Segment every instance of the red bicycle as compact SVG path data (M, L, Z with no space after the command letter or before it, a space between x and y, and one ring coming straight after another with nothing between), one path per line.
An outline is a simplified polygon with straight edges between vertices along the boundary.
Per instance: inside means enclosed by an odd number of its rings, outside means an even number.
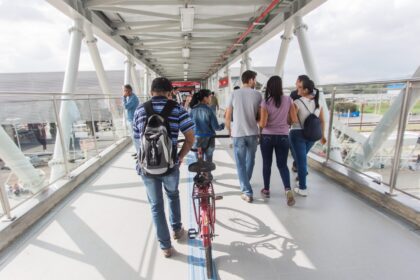
M205 252L207 276L209 278L213 277L212 245L212 241L215 236L216 208L215 201L224 198L221 196L216 196L213 188L211 171L215 170L217 166L212 162L208 162L203 159L203 152L208 148L208 144L206 148L191 149L197 153L198 157L198 161L189 165L188 170L197 174L194 177L194 183L192 193L192 199L195 218L197 223L198 229L192 228L188 230L188 235L190 239L194 239L198 236L200 236ZM214 136L214 138L225 138L230 136L221 135L219 136Z

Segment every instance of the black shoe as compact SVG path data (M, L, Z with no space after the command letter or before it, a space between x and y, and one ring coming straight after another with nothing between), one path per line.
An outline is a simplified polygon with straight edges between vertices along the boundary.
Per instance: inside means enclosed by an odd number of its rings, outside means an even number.
M137 153L134 153L130 155L133 157L137 157Z

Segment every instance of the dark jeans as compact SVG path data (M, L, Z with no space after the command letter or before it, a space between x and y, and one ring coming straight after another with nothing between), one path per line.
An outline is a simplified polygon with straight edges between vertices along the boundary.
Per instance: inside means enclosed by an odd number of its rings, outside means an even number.
M306 140L303 136L302 129L291 129L289 135L289 137L292 149L295 156L295 159L298 171L299 185L299 189L307 189L306 183L307 167L307 154L314 144L316 142Z
M289 170L287 165L287 161L289 149L289 140L287 135L272 135L262 134L260 142L261 151L263 162L263 170L264 188L269 190L270 186L271 169L273 157L273 150L276 155L276 159L277 167L279 171L285 190L290 190L290 175Z

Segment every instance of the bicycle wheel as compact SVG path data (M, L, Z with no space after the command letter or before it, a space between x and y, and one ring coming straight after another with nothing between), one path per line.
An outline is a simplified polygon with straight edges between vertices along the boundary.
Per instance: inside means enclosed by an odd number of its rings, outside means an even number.
M212 248L210 244L209 246L205 248L206 265L207 275L208 279L212 279L213 275L213 270L212 253Z

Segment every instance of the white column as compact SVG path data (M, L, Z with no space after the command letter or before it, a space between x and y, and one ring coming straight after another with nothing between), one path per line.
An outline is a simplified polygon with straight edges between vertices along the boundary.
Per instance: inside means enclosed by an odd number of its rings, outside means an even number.
M63 135L58 130L57 134L53 157L49 164L51 167L50 183L65 175L65 165L63 155L63 150L66 154L68 149L70 140L70 134L72 130L72 125L75 120L77 120L79 113L76 103L70 99L68 95L62 98L59 116ZM63 84L62 93L69 94L73 94L75 91L80 55L81 44L84 35L83 32L83 23L81 19L76 19L74 22L74 27L70 28L70 47L68 55L66 69ZM59 137L62 137L64 146L63 147Z
M316 69L313 58L308 39L307 40L306 32L308 29L307 25L303 23L301 16L295 16L294 21L295 28L294 33L297 37L302 57L306 71L310 79L314 81L315 85L319 85L320 81ZM330 158L338 162L342 162L342 159L340 150L340 146L338 143L334 133L332 133L331 138L331 147ZM328 107L326 103L325 97L321 89L320 94L319 103L323 110L324 119L325 123L325 136L328 135L329 113Z
M145 98L146 96L146 99L149 95L150 87L148 79L148 71L146 67L144 70L143 68L143 94Z
M4 130L0 124L0 156L11 170L16 174L24 188L28 188L35 192L41 188L44 178L42 171L35 169L28 159L16 145L9 136ZM1 185L0 188L4 188Z
M132 81L132 85L134 89L135 93L139 98L140 96L140 84L139 79L138 77L139 73L136 69L136 64L134 63L132 63L131 75Z
M124 84L130 84L131 86L131 74L132 64L131 59L130 57L126 57L128 58L124 61L125 65L124 80Z
M97 77L101 88L104 95L110 96L114 93L111 92L108 80L97 46L97 40L93 34L91 25L87 24L85 27L86 39L86 43L93 63L95 68ZM107 109L111 112L114 129L118 136L122 137L123 125L122 120L120 116L118 116L118 105L115 99L109 99L105 101ZM114 94L121 94L119 92Z
M297 36L299 44L302 57L306 71L311 80L315 81L315 84L319 84L320 82L315 66L312 54L308 40L306 34L306 32L308 29L307 25L303 23L302 19L299 15L294 17L295 25L294 34Z
M230 70L228 66L226 66L225 70L225 74L228 78L228 93L232 92L233 90L233 85L232 83Z
M275 68L274 75L277 75L283 78L284 72L284 66L286 58L288 51L289 45L293 37L292 36L292 23L289 22L285 27L285 31L281 37L282 40L278 56L277 61Z

